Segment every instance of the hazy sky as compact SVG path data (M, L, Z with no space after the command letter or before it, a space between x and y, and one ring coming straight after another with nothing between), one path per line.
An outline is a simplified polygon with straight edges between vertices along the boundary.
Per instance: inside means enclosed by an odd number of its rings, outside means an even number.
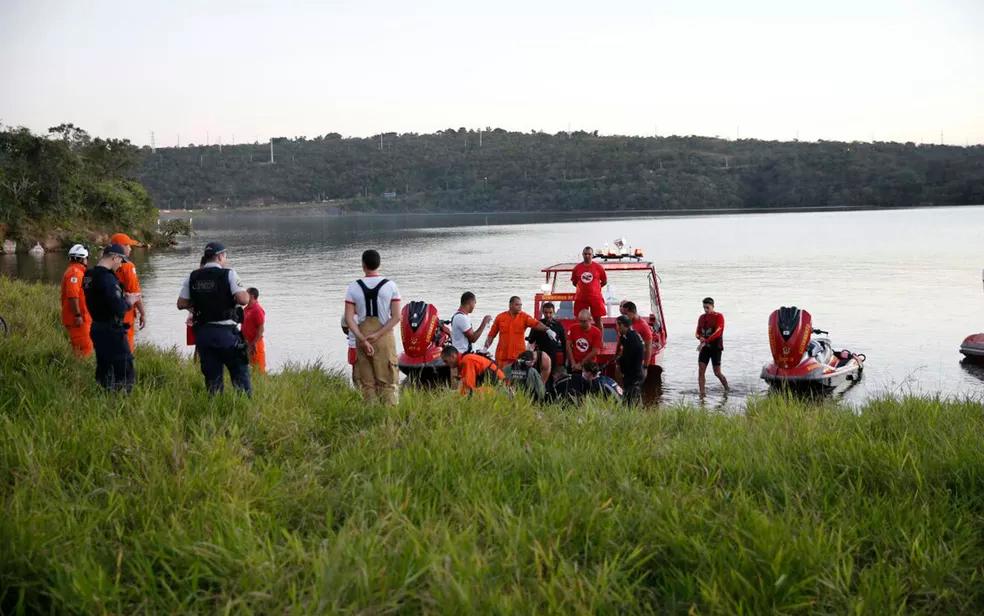
M154 130L159 146L193 143L243 141L334 132L361 137L384 131L428 132L443 128L488 126L554 132L571 128L623 134L690 134L774 138L938 141L984 143L984 0L701 0L565 1L269 2L0 0L0 122L39 130L69 121L101 136L127 137L143 145Z

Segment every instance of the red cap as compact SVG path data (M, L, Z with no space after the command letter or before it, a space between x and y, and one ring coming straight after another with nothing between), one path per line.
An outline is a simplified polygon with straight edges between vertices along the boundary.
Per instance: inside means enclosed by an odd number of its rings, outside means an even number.
M139 244L138 242L130 238L127 234L123 233L115 233L110 239L110 244L127 245L131 246Z

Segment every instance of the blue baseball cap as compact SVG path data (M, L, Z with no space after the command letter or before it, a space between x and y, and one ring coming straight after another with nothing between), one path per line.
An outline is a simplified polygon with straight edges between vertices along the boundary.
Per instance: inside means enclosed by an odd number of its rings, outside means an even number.
M217 255L226 251L225 247L222 243L218 242L210 242L206 244L204 252L205 256L210 257Z
M124 262L128 261L126 254L125 249L122 245L118 244L110 244L104 248L103 252L103 256L121 256Z

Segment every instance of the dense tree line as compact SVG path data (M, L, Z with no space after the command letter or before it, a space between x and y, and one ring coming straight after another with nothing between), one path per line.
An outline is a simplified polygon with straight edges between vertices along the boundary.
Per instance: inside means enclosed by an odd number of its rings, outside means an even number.
M141 150L126 140L94 138L70 123L50 128L47 135L37 135L25 128L0 128L0 235L28 241L49 240L53 242L90 239L108 230L147 231L157 220L157 211L149 194L134 174L141 161Z
M908 143L775 142L746 139L736 141L699 137L641 138L582 132L554 134L509 132L499 129L478 131L461 129L421 135L388 133L370 138L342 138L337 132L314 138L273 139L273 162L269 144L145 149L139 175L161 208L168 208L343 200L347 209L448 210L573 210L759 208L830 206L894 206L984 203L984 146L966 148Z

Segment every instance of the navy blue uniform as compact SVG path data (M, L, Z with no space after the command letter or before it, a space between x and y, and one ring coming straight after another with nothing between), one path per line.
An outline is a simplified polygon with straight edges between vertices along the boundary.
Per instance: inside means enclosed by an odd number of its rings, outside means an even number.
M133 357L127 338L127 325L123 323L124 316L130 307L124 297L124 293L119 281L112 270L98 265L87 271L83 279L83 289L87 306L92 318L90 337L93 343L96 359L96 380L107 390L124 390L128 392L132 389L135 378Z
M248 395L252 392L248 355L245 342L236 322L241 321L234 294L242 290L237 276L233 270L222 268L214 261L191 273L182 289L180 297L189 300L193 306L194 332L201 370L209 393L214 394L222 392L224 388L224 369L228 370L233 386Z

